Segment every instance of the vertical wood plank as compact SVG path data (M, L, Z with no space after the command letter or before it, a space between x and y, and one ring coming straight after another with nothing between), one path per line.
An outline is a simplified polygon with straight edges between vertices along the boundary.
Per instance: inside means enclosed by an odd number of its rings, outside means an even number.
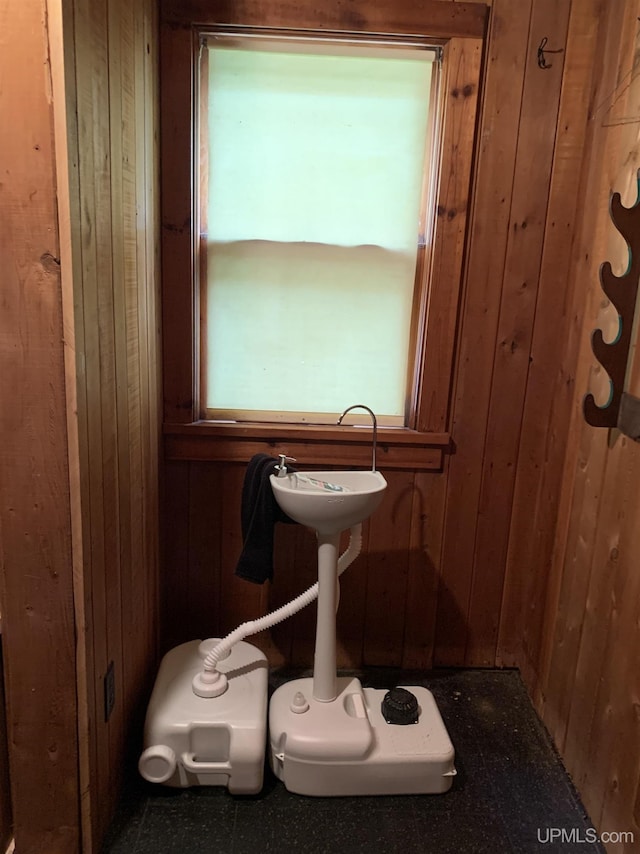
M456 449L450 463L446 507L442 582L439 596L434 658L436 664L459 664L464 661L472 566L486 422L489 404L492 370L509 222L531 6L530 0L515 5L507 0L496 0L492 5L474 191L474 202L468 252L466 280L454 397L452 434Z
M635 655L624 655L627 650L636 650L640 641L640 575L638 571L638 557L640 553L640 501L638 490L640 446L627 442L626 464L632 470L629 478L630 490L624 493L617 489L611 500L617 503L622 521L610 632L605 659L607 663L601 683L595 719L600 725L593 728L590 748L599 774L590 769L592 780L587 779L587 786L593 790L593 800L602 802L600 824L601 828L630 827L638 840L640 836L640 678ZM613 188L620 192L625 206L634 206L637 196L637 128L630 122L622 123L623 118L640 117L640 87L637 73L639 34L636 27L631 64L629 54L625 57L627 69L631 68L631 78L626 80L627 87L615 108L608 111L604 122L609 134L616 133L619 139L618 171ZM636 316L635 349L631 351L627 374L627 392L638 395L640 391L640 351ZM614 268L625 263L625 247L619 240L615 251L609 252ZM630 22L638 17L640 3L626 3L627 31L632 30Z
M431 260L430 281L439 285L431 289L427 311L427 334L424 341L417 426L420 431L446 432L449 421L450 382L460 294L464 244L469 220L473 145L473 136L476 130L476 114L479 95L476 84L482 57L482 44L481 40L451 39L445 48L444 61L447 72L443 85L442 112L443 132L435 229L434 256Z
M142 69L143 78L136 90L136 101L144 109L144 178L138 199L137 222L145 227L137 230L141 257L139 285L143 301L146 305L146 315L141 320L147 324L142 333L147 359L143 366L147 374L142 383L146 412L145 428L143 437L144 469L145 475L142 487L145 523L145 555L147 575L145 584L148 606L146 626L147 644L144 656L145 663L156 661L158 656L160 631L160 502L161 382L160 275L159 100L159 28L157 4L149 0L139 9L141 33L136 53L138 59L141 51L145 57ZM141 165L142 159L139 155L136 162Z
M608 629L601 623L599 629L604 648L600 678L595 690L593 718L588 742L580 747L586 755L581 792L584 801L597 807L598 826L608 829L617 826L611 822L620 821L620 827L626 826L634 799L635 787L640 766L640 730L637 705L640 685L636 656L623 653L637 648L640 631L637 612L640 599L640 573L636 570L640 545L640 504L637 487L640 477L640 447L620 436L620 453L625 459L625 474L616 481L616 500L611 496L610 502L617 505L618 510L614 525L618 527L617 543L612 549L607 567L611 577Z
M157 70L153 3L128 5L121 1L120 5L122 134L123 140L122 181L123 210L114 220L123 230L125 347L118 347L118 358L126 364L127 395L123 395L128 417L128 439L126 453L122 455L123 477L128 494L121 502L121 525L130 547L123 555L122 587L124 738L139 737L145 707L155 670L159 616L158 577L158 442L159 416L157 401L159 342L152 324L158 297L158 263L154 242L157 238L157 156L156 145L157 83L153 81Z
M576 475L566 548L566 558L557 607L557 620L554 633L554 647L551 656L550 672L545 688L545 718L557 745L563 750L572 698L576 663L580 642L590 576L590 559L593 552L597 531L602 491L603 469L606 452L606 436L598 435L596 443L586 442Z
M569 366L577 329L582 329L574 395L550 579L545 596L546 615L542 625L531 619L525 621L523 655L532 671L530 682L545 720L562 751L566 763L599 830L638 830L635 808L639 768L640 734L637 711L639 687L633 650L638 641L638 448L621 436L591 429L584 422L580 400L588 385L592 362L589 340L590 329L605 318L596 270L603 259L618 260L623 270L626 250L619 238L612 239L608 210L609 193L614 189L628 190L626 205L635 200L637 126L632 125L640 105L633 98L637 29L638 3L634 0L597 9L601 19L594 80L597 84L591 102L590 140L582 180L588 202L582 206L578 248L571 273L576 283L570 320L571 335L562 357L562 370ZM534 586L528 595L539 600L541 591ZM575 13L589 14L582 3Z
M301 525L277 524L275 528L274 565L274 578L268 589L269 597L263 608L270 611L291 601L317 582L317 540L313 532ZM306 666L312 664L316 606L315 602L270 630L271 645L267 651L270 663L274 666L285 665L294 662Z
M116 805L126 741L140 719L157 653L157 629L160 619L158 578L157 474L158 421L157 390L157 333L155 316L157 255L151 230L157 220L155 198L157 151L154 136L155 105L145 98L154 91L150 76L154 69L151 47L144 35L143 16L153 17L151 2L135 8L120 2L98 4L75 0L72 36L75 52L68 65L75 73L79 209L74 227L81 247L74 275L77 297L76 320L83 344L77 360L86 430L82 432L80 452L86 472L82 501L87 551L83 574L90 589L90 636L87 641L93 662L89 719L92 763L86 796L91 821L85 821L85 845L98 846ZM114 664L116 702L109 719L105 720L104 679L111 660Z
M437 616L438 594L442 569L441 562L442 539L447 479L447 469L441 474L416 473L414 485L415 489L409 544L409 568L402 664L405 668L431 668L433 661L433 651Z
M78 37L77 71L80 121L80 179L86 218L82 224L85 341L88 384L91 541L91 571L93 583L94 650L97 654L94 688L98 760L97 795L94 799L93 829L98 839L112 816L118 790L125 736L125 712L132 714L130 685L125 671L122 647L123 621L128 635L131 624L142 622L140 613L128 611L128 602L139 599L131 587L131 561L142 562L141 552L131 552L132 489L137 486L139 445L129 427L130 414L136 422L139 416L138 385L135 381L137 336L132 317L137 309L134 283L137 277L131 239L136 234L134 190L125 165L131 154L131 82L128 78L126 40L130 39L131 20L125 20L123 6L93 4L91 10L77 9ZM109 720L105 722L104 679L111 662L115 663L116 703Z
M79 852L78 751L70 491L68 464L59 230L57 225L54 123L51 99L49 40L45 3L29 0L21 4L1 3L0 58L0 147L3 153L3 181L0 190L0 251L4 260L0 344L3 369L0 375L0 557L0 585L12 796L17 848L24 851Z
M508 520L510 515L534 320L537 301L540 264L547 210L547 194L554 148L564 53L555 55L552 67L545 70L538 68L537 49L546 33L552 32L561 50L565 49L570 1L535 0L532 12L515 168L513 192L496 347L492 372L492 384L478 513L480 521L476 536L465 661L469 664L485 666L494 663L508 538ZM546 188L540 194L531 193L532 185Z
M296 582L301 593L318 580L317 563L317 538L311 530L303 526L296 525L292 527L291 533L283 526L282 536L293 536L295 543L295 572ZM292 632L291 665L309 668L313 664L315 641L315 632L317 613L317 606L315 601L290 619Z
M589 578L590 557L594 549L607 451L607 437L603 432L585 428L580 393L587 388L591 362L590 344L583 326L595 322L600 298L594 285L599 264L598 247L606 244L608 198L610 189L609 177L603 173L603 164L607 163L605 137L594 120L594 112L616 90L621 36L626 29L623 25L625 4L615 4L602 21L598 39L601 46L593 78L595 86L591 99L591 129L582 181L589 204L585 203L572 274L576 283L569 327L570 337L562 361L561 373L566 376L575 371L575 396L572 405L556 540L554 545L551 581L547 599L541 658L536 665L540 672L539 701L544 710L545 720L559 746L564 743ZM577 367L572 362L576 338L580 346ZM585 298L585 282L590 284Z
M360 554L340 578L340 591L339 608L337 616L337 666L349 669L362 667L364 658L364 646L366 619L366 607L369 573L368 561L371 520L366 520L362 527L362 537ZM350 533L344 533L341 545L341 553L345 551L350 541ZM317 554L315 560L317 577Z
M571 703L564 749L565 760L585 800L585 805L595 816L600 814L601 802L591 800L591 789L585 786L590 770L591 757L588 748L596 711L598 690L606 665L606 650L612 612L613 591L618 562L621 521L617 502L601 503L597 522L598 530L592 556L588 591L581 630L579 652L575 665L575 674L571 695ZM629 489L629 473L624 462L625 448L621 442L607 466L603 483L603 496L612 495L611 490Z
M261 616L262 586L235 576L235 569L242 550L242 537L240 524L241 500L245 470L244 466L232 464L222 464L221 470L224 487L224 500L221 510L221 576L220 593L221 605L220 609L221 621L220 625L222 636L227 634L245 621ZM258 636L254 636L251 642L260 645L264 640Z
M114 317L116 352L118 421L119 499L121 515L121 643L123 715L136 693L135 676L139 675L139 650L144 648L145 604L144 586L141 582L145 567L142 503L139 499L143 460L141 431L143 414L140 371L140 350L144 345L138 322L140 311L138 279L145 274L139 267L136 224L138 185L135 175L143 175L137 143L140 103L136 103L136 15L133 7L120 2L119 7L114 4L109 8L110 80L110 102L119 101L119 108L112 108L111 128L112 146L112 184L118 181L121 207L116 207L117 194L112 194L114 238ZM114 67L112 52L116 38L118 65ZM115 269L115 262L121 255L120 269ZM116 255L115 248L119 244L120 252ZM120 123L114 122L119 113Z
M575 378L574 371L565 371L565 365L576 362L580 332L571 317L575 279L571 274L571 265L577 261L576 243L572 238L576 220L587 201L582 165L585 149L590 101L593 96L592 75L598 61L599 41L599 4L592 2L572 6L545 233L515 486L499 638L499 661L512 666L518 659L518 645L524 643L529 660L538 660L547 584L550 568Z
M164 471L163 537L162 542L164 565L161 596L162 606L162 652L188 639L189 609L188 571L190 542L189 527L189 495L190 463L178 462L165 462Z
M189 516L189 539L188 566L183 566L179 572L188 590L188 605L189 615L187 627L190 639L216 637L220 631L221 615L221 546L219 532L222 514L223 494L220 466L213 464L191 464L188 488Z
M146 206L147 192L146 148L151 144L145 125L145 99L144 66L148 56L143 30L143 18L148 12L143 5L127 6L121 2L122 57L121 74L123 157L122 167L124 270L125 351L119 357L126 362L127 393L125 399L129 440L123 458L124 478L129 493L122 506L129 505L129 515L123 525L129 552L123 556L122 600L124 705L125 727L139 731L142 704L146 698L156 650L150 648L148 638L150 627L159 618L154 580L158 565L153 562L153 532L148 530L146 504L154 490L146 491L152 479L157 480L157 463L149 457L147 449L147 424L149 401L149 360L151 355L147 333L147 310L154 291L147 297L147 266L144 228L137 229Z
M177 423L192 422L197 416L194 397L195 385L194 355L197 351L193 311L195 293L191 228L192 224L192 149L191 144L192 74L176 73L177 69L192 68L192 34L190 28L163 25L161 29L161 48L162 56L160 90L161 95L160 110L163 160L172 167L163 171L161 185L164 212L171 211L170 218L164 213L162 224L162 263L164 288L163 341L164 416L166 421Z
M107 460L108 438L103 435L100 360L100 330L109 324L104 301L101 308L97 285L98 280L110 288L112 279L110 260L110 210L108 203L110 193L107 53L104 41L106 33L106 8L98 2L91 9L75 6L75 81L78 115L78 171L81 190L81 271L75 273L88 286L79 293L84 332L84 352L80 355L84 361L86 374L87 450L85 458L88 466L86 500L90 527L85 538L86 548L85 573L91 576L91 605L94 677L90 686L95 732L96 790L92 799L92 825L105 825L108 810L110 782L109 747L104 728L104 703L103 682L108 664L106 557L109 534L105 510L105 479L103 465ZM107 483L113 484L114 459L110 459L111 470Z
M274 577L269 590L269 610L274 610L292 600L303 591L302 583L298 576L297 569L295 543L295 530L292 526L276 525L274 533ZM289 662L291 658L292 632L292 620L288 619L273 627L270 632L278 663Z
M129 447L134 438L129 429L128 364L129 337L127 327L127 250L125 238L127 210L124 161L128 153L125 124L128 119L125 103L132 93L124 89L125 80L127 23L119 3L110 3L106 10L106 26L109 134L106 140L109 153L110 206L111 217L107 224L111 246L110 259L112 281L103 280L102 289L106 297L103 328L110 328L101 345L102 393L106 396L102 414L110 447L105 455L105 465L113 470L113 481L108 477L105 495L105 510L112 526L108 535L105 568L107 591L108 646L107 669L113 661L115 684L122 688L115 692L115 704L107 725L109 749L109 790L119 790L121 783L121 765L114 763L114 757L122 753L124 736L124 701L127 690L123 653L123 612L122 593L131 594L126 573L131 561L131 506L129 472Z
M93 849L98 830L92 827L92 795L97 789L98 770L95 710L93 687L95 665L91 610L93 593L91 573L84 570L89 565L87 544L90 533L90 519L83 506L83 496L89 495L88 431L86 375L84 360L77 356L85 351L81 296L77 292L75 271L82 270L82 248L75 229L81 220L81 205L78 162L78 118L75 76L74 12L72 4L61 4L47 1L47 16L51 37L49 41L55 123L57 198L62 283L63 337L65 349L65 391L67 411L67 431L73 553L73 583L76 626L76 669L78 722L80 813L82 846L89 854Z
M414 472L387 472L385 476L388 484L383 501L369 522L368 555L363 665L374 663L385 666L400 666L402 659L409 567L409 553L407 548L410 534L414 496Z

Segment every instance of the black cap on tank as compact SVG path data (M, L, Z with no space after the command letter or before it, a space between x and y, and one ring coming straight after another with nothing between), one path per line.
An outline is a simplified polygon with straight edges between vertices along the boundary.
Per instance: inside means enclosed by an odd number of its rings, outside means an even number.
M406 689L401 687L397 687L388 691L383 698L381 706L382 715L387 723L401 725L417 723L419 715L419 708L418 701L415 695Z

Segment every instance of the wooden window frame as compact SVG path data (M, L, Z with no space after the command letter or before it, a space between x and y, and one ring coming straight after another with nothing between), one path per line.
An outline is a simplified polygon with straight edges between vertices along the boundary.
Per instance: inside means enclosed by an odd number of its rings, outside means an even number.
M413 59L417 57L419 47L432 52L433 56L428 111L427 132L422 162L430 167L425 171L420 195L419 226L416 236L416 267L414 275L405 385L405 396L402 415L377 415L377 425L415 429L418 414L419 380L414 369L421 335L427 334L421 321L428 295L430 259L433 243L435 201L440 152L439 140L442 93L441 81L442 51L440 39L392 38L377 39L376 48L379 54L393 46L411 50ZM199 202L199 231L197 268L199 277L200 320L199 337L200 358L199 418L206 421L238 421L255 424L259 422L295 425L334 426L338 414L298 411L264 411L244 409L218 411L208 408L204 402L206 395L207 345L208 341L206 301L208 297L208 191L209 143L207 122L202 120L208 110L208 55L206 50L200 50L199 80L195 98L199 101L198 120L195 125L198 136L199 170L195 180ZM306 39L319 39L329 44L353 47L366 46L371 50L371 36L367 33L335 37L316 31L305 30L302 34L264 29L248 29L243 38L253 37L254 45L258 44L257 37L280 39L294 36L298 45ZM218 35L236 40L237 32L228 28L203 28L199 33L202 40Z
M198 239L194 194L194 140L198 140L194 105L196 52L201 29L218 27L269 28L294 32L328 33L333 37L404 37L440 43L443 50L440 151L432 252L420 253L430 265L416 318L427 328L415 331L414 340L422 341L422 351L413 354L414 375L409 385L417 389L412 427L378 429L379 467L430 470L441 468L443 454L450 446L449 421L455 345L462 288L464 245L470 213L471 174L479 95L480 71L488 9L481 3L454 3L449 0L383 0L375 3L353 0L347 4L331 3L322 8L310 0L271 2L264 0L161 0L161 89L163 346L165 458L244 462L257 452L282 453L322 465L367 466L370 461L370 433L359 428L251 422L226 423L202 420L199 412L200 382L200 338L199 271L195 269Z

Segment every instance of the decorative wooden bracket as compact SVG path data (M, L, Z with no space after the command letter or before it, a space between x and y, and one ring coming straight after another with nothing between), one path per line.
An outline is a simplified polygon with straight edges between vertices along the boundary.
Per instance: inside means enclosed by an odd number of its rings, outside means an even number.
M639 195L633 207L627 209L622 205L619 192L611 195L610 214L615 227L626 240L629 250L629 264L626 272L620 278L614 275L609 261L604 262L600 269L600 281L603 290L619 314L619 333L612 343L605 343L601 329L597 329L592 333L591 344L594 355L606 371L611 381L611 391L609 399L604 406L598 406L592 394L587 394L582 402L586 422L595 427L618 427L630 346L640 271L640 185L639 181Z

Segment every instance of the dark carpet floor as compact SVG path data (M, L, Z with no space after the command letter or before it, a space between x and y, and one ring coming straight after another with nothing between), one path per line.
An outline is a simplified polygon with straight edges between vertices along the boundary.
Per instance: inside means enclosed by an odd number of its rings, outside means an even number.
M398 684L423 684L433 692L456 751L457 775L450 792L440 795L316 799L292 794L267 770L262 794L254 797L233 797L223 788L170 789L145 783L137 774L134 762L128 770L122 799L104 848L105 854L255 854L262 852L321 854L325 852L387 852L393 854L526 854L530 852L592 854L605 851L595 840L595 831L546 732L533 708L517 671L459 670L417 674L383 669L358 673L364 685L386 689ZM301 673L273 673L270 682L272 690L285 679Z

